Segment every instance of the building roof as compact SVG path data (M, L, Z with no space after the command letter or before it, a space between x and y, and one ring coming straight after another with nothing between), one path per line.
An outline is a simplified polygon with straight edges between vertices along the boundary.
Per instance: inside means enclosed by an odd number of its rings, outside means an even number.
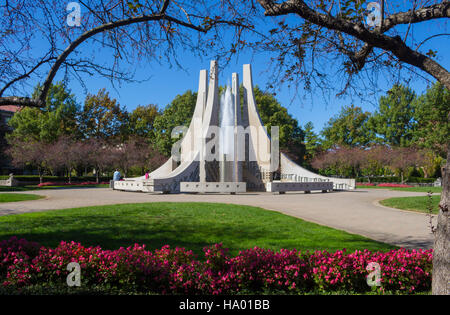
M21 107L20 106L12 105L0 105L0 111L2 111L13 112L13 113L17 112L21 110Z

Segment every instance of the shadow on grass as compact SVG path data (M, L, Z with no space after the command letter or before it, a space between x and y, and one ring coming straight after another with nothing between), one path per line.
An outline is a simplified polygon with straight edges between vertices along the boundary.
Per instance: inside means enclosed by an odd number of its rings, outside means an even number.
M359 236L311 223L274 212L252 207L234 205L195 203L173 204L167 203L120 205L73 209L0 217L0 240L15 236L38 242L43 245L55 247L61 240L79 242L86 246L100 246L105 249L115 249L129 246L135 243L146 244L149 249L160 248L164 245L189 249L201 255L203 247L219 243L230 249L230 254L235 255L241 250L257 246L277 250L282 248L304 250L325 250L333 251L344 248L352 251L356 249L387 250L395 247Z

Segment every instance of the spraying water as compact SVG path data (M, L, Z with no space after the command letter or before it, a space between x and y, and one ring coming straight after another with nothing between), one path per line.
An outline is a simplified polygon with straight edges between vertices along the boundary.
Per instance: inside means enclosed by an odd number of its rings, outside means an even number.
M226 154L227 156L227 160L231 160L234 154L234 110L232 92L231 87L227 84L225 92L221 97L220 106L220 115L221 119L220 126L220 151L221 155Z

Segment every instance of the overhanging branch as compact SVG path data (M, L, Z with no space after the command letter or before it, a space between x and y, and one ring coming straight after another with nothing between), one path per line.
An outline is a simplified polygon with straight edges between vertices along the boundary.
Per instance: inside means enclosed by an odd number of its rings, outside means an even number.
M74 41L59 55L51 69L43 85L39 98L40 102L45 102L50 86L57 72L70 53L74 51L78 46L89 38L99 33L116 28L133 24L144 22L161 20L165 20L200 32L205 32L209 29L185 22L164 14L155 14L153 15L144 15L107 23L94 28L84 33Z
M389 51L401 61L417 67L428 73L439 81L445 86L450 89L450 73L438 63L430 58L408 47L401 38L397 36L393 37L375 31L370 31L361 23L354 23L347 19L323 14L312 9L302 0L290 0L280 3L276 3L271 0L257 0L265 10L265 16L277 16L289 14L295 14L308 21L317 25L325 27L331 30L345 33L371 46L380 48L384 50ZM396 24L411 23L415 23L437 18L450 16L450 3L446 0L445 2L420 9L413 12L409 11L405 13L398 13L384 20L384 27L389 28Z

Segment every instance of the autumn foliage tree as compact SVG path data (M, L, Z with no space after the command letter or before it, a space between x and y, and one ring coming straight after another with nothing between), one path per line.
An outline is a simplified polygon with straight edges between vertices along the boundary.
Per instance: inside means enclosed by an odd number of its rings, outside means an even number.
M22 167L31 166L36 169L37 169L39 177L40 183L44 182L43 181L44 171L48 168L50 159L52 158L49 148L49 144L43 141L15 141L7 150L7 154L11 157L13 165L17 167Z
M141 168L143 171L148 170L153 167L158 163L164 161L166 158L155 150L143 138L133 137L126 141L112 145L110 150L114 165L118 168L120 168L124 173L125 178L132 167Z
M401 179L401 183L404 183L404 176L407 169L411 167L415 167L421 164L421 160L422 156L419 153L417 149L411 148L399 147L395 147L391 149L390 148L388 166L394 170L399 174Z
M80 128L84 138L92 138L108 140L115 139L124 140L128 134L127 125L128 127L128 114L124 107L119 104L116 99L111 98L105 89L100 89L96 95L87 95L85 102L80 114Z
M349 176L367 176L370 182L370 177L377 175L382 175L384 170L389 169L392 173L396 173L400 176L402 184L404 181L404 177L407 171L412 168L420 168L427 164L426 159L426 152L415 148L397 147L392 147L376 145L368 148L352 147L335 147L324 152L313 160L312 165L315 168L329 173L330 175Z

